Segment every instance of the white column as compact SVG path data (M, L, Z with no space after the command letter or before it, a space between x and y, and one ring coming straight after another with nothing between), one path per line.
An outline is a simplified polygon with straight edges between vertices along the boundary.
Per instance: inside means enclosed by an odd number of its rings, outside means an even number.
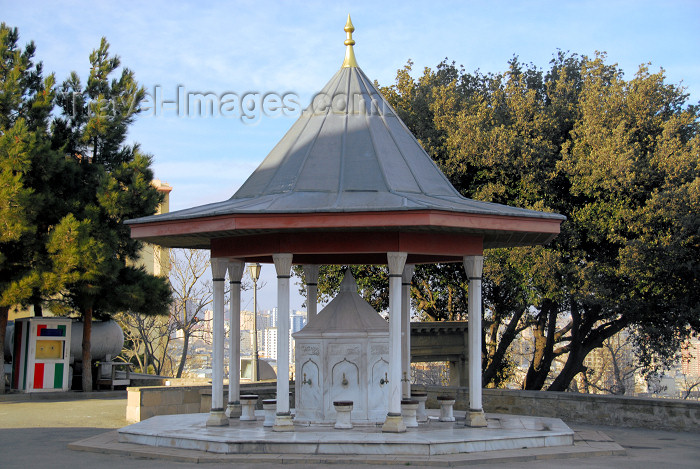
M481 368L482 330L482 313L481 308L483 256L465 256L463 260L465 271L469 279L468 315L469 383L469 410L466 416L466 425L474 427L486 427L487 424L482 406L482 372Z
M303 267L307 290L307 322L309 323L317 316L317 296L318 288L317 286L319 274L319 265L304 265Z
M388 413L387 418L382 428L382 432L405 432L406 428L401 415L401 380L402 370L401 359L402 355L401 342L401 286L404 267L407 256L406 252L387 252L390 282L389 289L389 320L390 324L389 345L389 369L388 378L389 382L388 405Z
M229 343L229 388L228 403L226 414L229 418L237 418L241 416L240 395L240 316L241 294L241 281L245 265L243 262L234 260L229 262L228 267L230 286L230 320Z
M403 270L401 294L402 294L401 308L402 350L402 393L404 398L411 398L411 385L410 381L411 373L410 332L411 334L410 319L410 289L412 277L415 269L414 265L406 265Z
M212 327L213 333L212 360L212 402L210 414L206 424L208 426L223 426L228 425L228 419L225 415L223 401L223 380L224 358L224 284L228 259L220 258L211 258L211 266L213 278L213 323Z
M290 300L290 277L293 254L272 254L277 274L278 304L278 320L277 327L278 335L277 354L277 396L276 401L277 409L274 431L294 431L289 405L289 342L290 320L289 310Z

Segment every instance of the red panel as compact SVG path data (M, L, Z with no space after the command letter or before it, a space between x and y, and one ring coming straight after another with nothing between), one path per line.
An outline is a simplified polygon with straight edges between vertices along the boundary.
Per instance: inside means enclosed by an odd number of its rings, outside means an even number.
M44 373L44 363L35 363L34 378L34 389L43 389Z
M294 263L305 263L316 257L315 263L347 263L348 258L353 263L366 263L385 264L387 252L404 252L420 257L420 262L457 261L466 255L479 255L483 253L482 237L457 233L416 233L357 231L347 232L336 231L330 232L298 233L255 235L213 239L211 243L211 256L216 257L227 257L244 259L248 261L268 261L273 253L294 253Z
M41 336L41 332L42 330L47 328L47 325L45 324L40 324L38 325L37 326L37 337Z
M400 233L400 245L398 251L419 254L458 255L458 256L471 255L479 255L483 254L483 241L481 236L468 235L456 233Z

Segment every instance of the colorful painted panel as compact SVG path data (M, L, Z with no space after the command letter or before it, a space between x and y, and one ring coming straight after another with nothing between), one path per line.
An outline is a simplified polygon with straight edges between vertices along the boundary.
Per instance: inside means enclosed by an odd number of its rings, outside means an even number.
M37 337L66 337L66 325L60 325L55 328L50 328L45 324L38 324L37 327Z
M46 318L22 318L15 321L15 340L13 349L12 388L27 392L40 391L49 391L57 389L68 389L67 373L70 355L69 347L70 333L70 319Z
M44 363L35 363L34 378L34 389L43 389L44 374L45 368Z
M36 348L35 359L63 359L63 341L57 340L37 340L36 344Z
M53 389L60 389L63 387L64 363L56 363L54 372Z

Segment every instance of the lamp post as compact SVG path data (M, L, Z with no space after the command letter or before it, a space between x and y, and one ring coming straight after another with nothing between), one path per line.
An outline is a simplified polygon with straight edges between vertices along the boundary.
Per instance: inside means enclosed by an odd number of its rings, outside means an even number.
M252 365L252 381L254 382L258 381L259 374L258 357L257 325L257 282L259 278L261 269L261 263L249 264L249 272L254 284L254 297L253 332L253 342Z

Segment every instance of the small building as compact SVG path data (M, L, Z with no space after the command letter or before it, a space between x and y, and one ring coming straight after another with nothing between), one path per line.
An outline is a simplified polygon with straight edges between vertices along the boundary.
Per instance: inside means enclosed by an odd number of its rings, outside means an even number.
M296 342L296 353L295 362L297 366L295 400L296 422L329 423L335 421L334 401L353 401L353 408L351 416L353 422L383 422L387 414L388 392L389 324L357 293L357 285L349 268L342 282L339 293L306 327L293 335Z

